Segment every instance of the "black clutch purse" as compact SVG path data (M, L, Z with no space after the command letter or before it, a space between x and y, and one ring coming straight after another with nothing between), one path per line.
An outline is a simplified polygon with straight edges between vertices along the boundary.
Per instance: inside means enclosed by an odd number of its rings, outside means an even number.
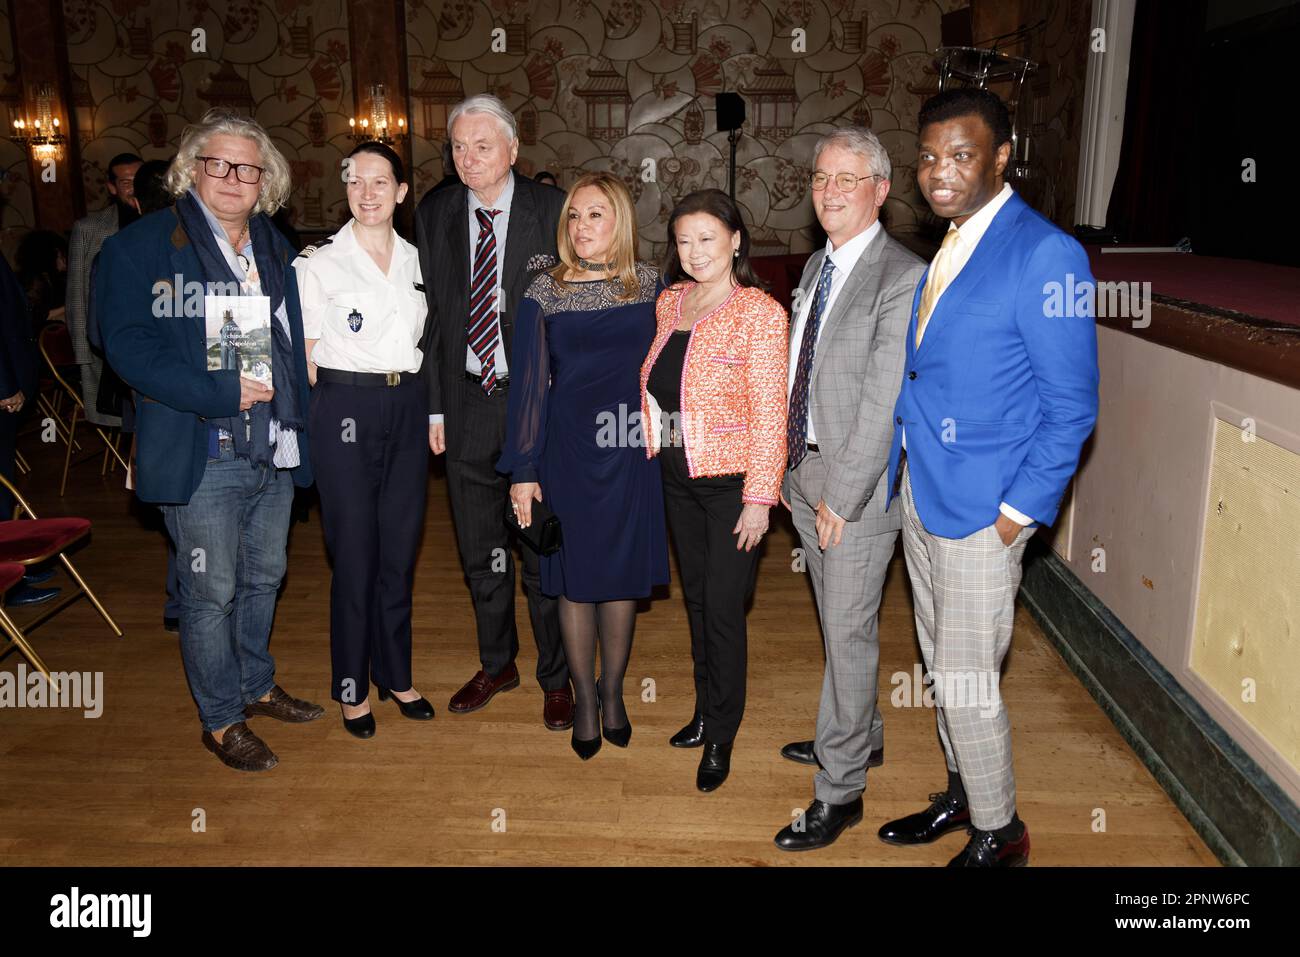
M511 503L506 503L507 525L515 532L524 544L539 555L548 556L556 553L562 547L562 532L560 520L545 502L533 500L532 504L530 525L525 529L520 526Z

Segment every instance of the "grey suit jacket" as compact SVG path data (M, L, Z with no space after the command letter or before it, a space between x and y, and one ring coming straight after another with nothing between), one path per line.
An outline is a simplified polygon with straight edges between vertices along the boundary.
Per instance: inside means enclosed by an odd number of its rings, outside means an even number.
M926 263L881 229L863 252L822 321L822 331L815 350L811 375L810 416L821 455L826 461L828 475L822 496L829 508L847 521L867 523L874 532L901 528L901 509L886 514L886 469L894 430L893 413L906 356L905 341L915 290L925 271ZM815 288L826 251L813 253L806 265L799 286L810 296ZM792 355L799 350L792 321Z
M104 240L118 231L118 210L116 202L111 202L108 206L75 222L71 234L66 292L66 318L77 364L87 364L93 361L87 334L87 322L91 265ZM94 396L87 401L93 405Z

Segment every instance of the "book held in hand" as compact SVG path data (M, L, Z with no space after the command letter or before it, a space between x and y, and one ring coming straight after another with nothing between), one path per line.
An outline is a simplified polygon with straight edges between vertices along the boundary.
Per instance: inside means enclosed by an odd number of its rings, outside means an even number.
M272 387L272 351L269 298L264 296L205 296L205 309L207 367L209 371L236 370L241 376L257 380L268 388Z

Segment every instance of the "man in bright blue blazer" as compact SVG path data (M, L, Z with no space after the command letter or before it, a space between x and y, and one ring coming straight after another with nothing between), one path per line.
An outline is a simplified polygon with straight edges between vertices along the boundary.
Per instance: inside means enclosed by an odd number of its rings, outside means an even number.
M279 761L244 721L258 714L290 722L307 722L323 715L321 706L289 696L278 684L268 646L278 589L283 579L294 486L311 484L306 428L308 384L298 287L291 262L296 253L268 218L289 197L289 165L257 122L229 111L213 110L185 130L165 183L177 199L174 207L148 215L104 242L96 270L95 301L106 355L118 375L138 392L135 486L141 500L158 504L177 551L180 643L188 681L199 711L203 744L228 766L243 771L267 771ZM272 388L245 376L251 368L208 371L206 296L256 297L268 314Z
M1011 150L1010 120L1002 102L988 90L960 89L937 94L921 108L917 185L936 214L951 221L942 246L916 291L888 470L893 479L889 502L901 498L904 547L912 585L919 644L935 688L939 733L949 772L948 786L925 811L883 825L879 837L892 844L927 843L955 828L972 828L966 848L951 861L952 866L1014 866L1028 863L1029 833L1016 814L1009 720L999 692L1000 668L1009 646L1023 552L1036 527L1052 525L1097 414L1098 388L1093 279L1083 247L1026 204L1002 179Z

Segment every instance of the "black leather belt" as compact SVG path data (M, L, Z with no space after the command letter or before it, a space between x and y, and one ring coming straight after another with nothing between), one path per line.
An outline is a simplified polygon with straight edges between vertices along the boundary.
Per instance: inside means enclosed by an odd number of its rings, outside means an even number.
M497 377L493 389L493 394L499 392L503 392L508 388L509 380L509 376L504 377ZM466 371L464 374L467 381L473 383L481 388L483 376Z
M412 382L419 378L419 372L364 373L338 370L319 366L317 373L317 381L371 387L391 387Z

